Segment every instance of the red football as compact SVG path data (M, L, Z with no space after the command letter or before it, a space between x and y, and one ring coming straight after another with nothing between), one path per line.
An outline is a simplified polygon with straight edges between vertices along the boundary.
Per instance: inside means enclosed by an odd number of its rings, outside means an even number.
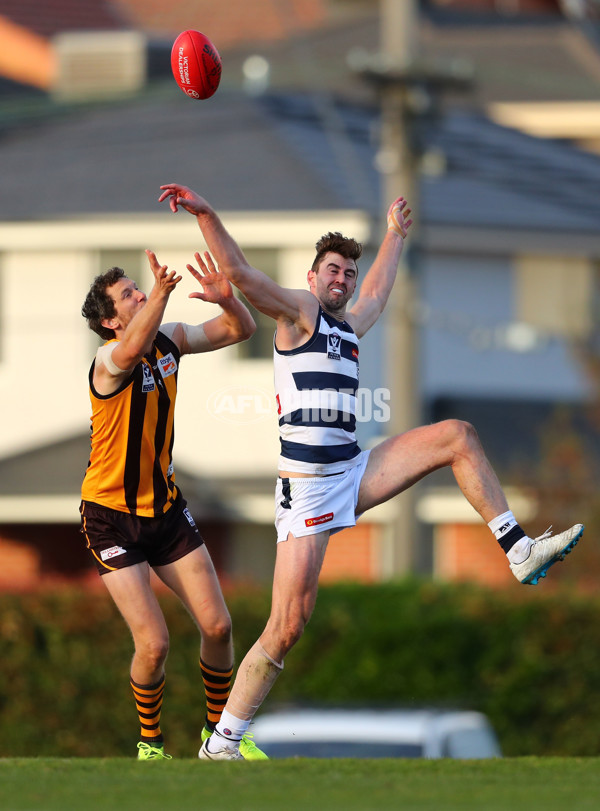
M177 37L173 45L171 53L171 66L175 80L184 93L193 99L207 99L215 93L219 85L221 76L221 61L218 51L209 39L203 34L194 30L186 30Z

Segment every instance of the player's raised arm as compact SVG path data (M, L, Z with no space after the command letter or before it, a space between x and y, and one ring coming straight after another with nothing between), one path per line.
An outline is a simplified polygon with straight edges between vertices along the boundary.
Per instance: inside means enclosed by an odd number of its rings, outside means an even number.
M147 250L146 253L156 281L148 297L138 288L134 281L126 277L122 271L116 277L115 283L105 289L105 293L111 302L109 314L100 321L98 334L105 338L111 335L118 341L106 344L98 350L94 372L94 384L101 395L108 395L115 391L124 379L151 348L162 318L170 295L182 277L168 271L167 266L161 266L153 252ZM101 330L106 330L106 336Z
M205 251L204 258L198 253L194 254L200 270L188 263L187 268L201 286L202 291L192 292L189 297L219 305L223 311L220 315L208 321L194 326L181 323L163 324L160 329L177 344L182 354L192 354L211 351L249 339L256 331L256 324L247 308L234 296L231 284L223 273L219 271L209 253Z
M239 246L226 229L219 217L205 199L187 187L179 184L168 184L160 187L162 191L158 202L169 200L170 209L175 213L180 207L196 216L197 221L210 251L219 265L220 270L246 297L250 303L260 311L275 319L305 326L308 333L314 328L314 304L311 296L307 291L286 289L279 285L266 274L250 265Z
M166 265L160 265L153 251L145 250L155 281L147 298L133 283L120 286L113 292L120 297L115 316L106 326L114 330L119 343L112 353L113 362L121 369L132 369L150 348L160 325L170 295L183 277L169 270ZM128 299L132 300L130 305Z
M348 312L348 320L359 337L365 334L378 319L386 305L396 278L399 260L402 253L406 236L412 221L409 217L410 211L403 197L399 197L390 206L387 216L387 231L373 264L367 273L362 283L359 296L355 304Z

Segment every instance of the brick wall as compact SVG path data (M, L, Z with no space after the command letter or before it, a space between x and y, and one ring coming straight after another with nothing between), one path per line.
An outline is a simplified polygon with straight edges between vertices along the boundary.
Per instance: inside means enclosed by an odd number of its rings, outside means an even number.
M508 566L506 557L487 526L476 524L452 524L438 527L435 533L434 574L437 579L451 581L470 580L494 587L502 587L516 582Z
M160 0L118 0L118 4L139 29L153 34L176 35L185 29L197 29L209 36L217 48L223 49L244 42L267 42L281 39L322 26L328 19L327 0L259 0L231 0L221 3L210 0L181 0L173 5Z
M2 563L0 570L0 590L13 590L17 591L31 589L38 585L40 574L40 557L37 551L32 547L9 538L0 536L0 559Z
M366 583L376 582L379 578L379 574L381 566L381 529L375 524L362 523L354 527L346 529L335 535L330 539L320 578L320 582L324 583L342 580L350 580Z

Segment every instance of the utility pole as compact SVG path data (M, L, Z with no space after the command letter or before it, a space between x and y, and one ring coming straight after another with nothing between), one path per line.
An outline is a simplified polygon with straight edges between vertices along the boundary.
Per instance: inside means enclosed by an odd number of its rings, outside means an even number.
M419 228L417 175L407 114L409 105L407 94L411 91L405 82L384 79L388 72L395 76L409 72L418 54L418 10L416 0L380 0L381 81L379 85L381 105L381 139L377 160L381 178L381 204L384 215L392 201L401 194L408 202L414 224L402 256L397 278L384 313L384 343L386 354L386 384L390 392L391 419L386 432L388 436L393 436L417 426L419 413L415 329L411 319L412 303L415 297L415 282L408 265L407 247ZM386 575L393 577L413 571L416 535L415 490L410 488L390 503L392 513L387 535Z
M397 279L384 312L384 342L386 354L386 384L390 391L391 419L385 434L392 437L420 424L421 411L418 366L418 327L414 322L418 292L414 269L410 267L410 257L417 253L420 215L419 208L419 165L421 157L415 125L420 117L432 114L436 106L436 99L447 86L463 89L470 81L456 70L427 65L419 56L419 0L380 0L380 52L365 61L358 72L378 88L381 107L381 138L377 161L381 178L382 210L384 217L391 202L401 194L407 199L413 223L401 261ZM414 571L417 557L418 526L415 513L416 494L414 486L391 501L389 506L392 512L389 527L385 576L394 577Z

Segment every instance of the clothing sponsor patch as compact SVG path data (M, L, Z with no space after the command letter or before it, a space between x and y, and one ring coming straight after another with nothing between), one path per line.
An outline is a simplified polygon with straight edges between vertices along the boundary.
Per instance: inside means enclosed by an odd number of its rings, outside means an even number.
M168 354L158 360L158 366L163 379L173 374L177 371L177 364L175 359L172 353L168 353Z
M125 553L127 551L120 546L116 545L100 552L101 561L105 561Z
M142 369L143 374L142 389L142 393L147 393L151 392L155 390L155 384L151 369L149 365L143 362Z
M327 344L328 354L327 352L328 359L339 360L341 359L341 355L340 351L341 345L341 336L337 333L333 332L328 334Z
M352 357L356 359L358 359L359 355L359 352L357 348L353 348L352 351Z
M334 517L334 513L330 512L317 517L305 519L305 526L310 527L317 525L326 523L332 521Z
M171 477L172 476L174 471L174 467L173 462L171 462L167 470L167 477Z
M187 508L183 508L183 513L187 519L190 525L191 526L195 528L196 526L193 518L191 514Z

